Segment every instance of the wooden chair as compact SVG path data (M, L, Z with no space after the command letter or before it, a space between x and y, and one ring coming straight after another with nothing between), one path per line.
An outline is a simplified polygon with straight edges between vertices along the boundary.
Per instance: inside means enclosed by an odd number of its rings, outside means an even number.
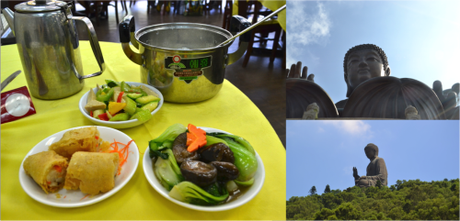
M279 41L280 41L283 30L280 25L277 21L275 16L268 20L264 22L258 26L252 29L252 34L246 54L243 61L243 67L246 67L254 48L254 43L258 43L262 46L266 46L268 41L273 41L273 45L271 49L270 62L269 64L272 65L278 51L283 52L284 49L279 50L280 46ZM238 14L252 20L252 24L255 24L260 19L272 13L273 12L263 7L261 3L257 1L248 1L242 0L238 2ZM274 38L270 37L270 33L274 33ZM285 65L283 65L283 69L285 69ZM285 39L284 35L282 39Z
M223 12L223 21L222 28L229 30L230 25L230 21L232 17L233 3L231 0L227 0L224 7Z
M108 6L112 6L115 7L116 18L117 26L119 22L118 11L118 1L114 1L114 4L111 4L112 1L78 1L85 9L85 13L86 17L90 18L92 14L95 14L97 27L98 25L99 27L100 15L102 13L104 13L107 17L107 19L109 14L108 11Z

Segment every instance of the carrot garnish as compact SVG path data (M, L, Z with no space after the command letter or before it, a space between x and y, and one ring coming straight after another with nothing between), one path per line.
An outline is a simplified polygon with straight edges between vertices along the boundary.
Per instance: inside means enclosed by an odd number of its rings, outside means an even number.
M206 137L206 133L204 130L200 129L195 126L191 124L188 125L187 141L187 151L192 152L196 151L197 150L201 147L205 146L207 142Z
M80 198L80 201L84 199L90 195L91 194L89 194L85 195L81 200Z
M115 140L114 141L114 142L110 144L111 150L108 150L108 153L118 153L119 157L119 164L118 171L117 175L120 175L122 166L126 163L129 155L129 147L133 140L131 140L126 144L124 144ZM123 145L124 146L123 148L119 148L118 144L119 145Z

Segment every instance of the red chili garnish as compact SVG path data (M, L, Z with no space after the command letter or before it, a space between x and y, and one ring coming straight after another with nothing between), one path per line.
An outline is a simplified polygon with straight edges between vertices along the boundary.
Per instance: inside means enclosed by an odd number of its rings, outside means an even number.
M90 116L93 117L93 111L90 111Z
M97 136L95 136L95 139L98 140L100 138Z
M119 96L118 94L117 102L120 103L122 99L124 92L123 90L122 92L120 92Z
M51 184L51 182L49 181L47 181L47 184Z

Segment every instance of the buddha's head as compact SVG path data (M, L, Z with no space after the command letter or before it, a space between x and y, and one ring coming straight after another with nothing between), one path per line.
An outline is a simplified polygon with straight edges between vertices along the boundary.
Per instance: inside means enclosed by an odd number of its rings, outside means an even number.
M365 153L368 159L372 160L378 156L378 148L375 144L371 143L369 143L364 149Z
M363 44L352 47L348 50L344 58L344 75L345 81L347 85L347 97L349 97L353 91L358 85L367 80L372 78L377 77L389 76L391 71L388 62L385 52L379 47L375 45L371 44Z

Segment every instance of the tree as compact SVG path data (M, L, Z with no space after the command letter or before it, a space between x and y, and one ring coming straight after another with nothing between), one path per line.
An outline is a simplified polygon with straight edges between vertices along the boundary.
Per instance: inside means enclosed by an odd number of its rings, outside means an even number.
M325 193L330 193L331 192L329 184L327 184L325 189L324 192Z
M381 188L382 186L382 184L380 180L377 180L376 185L377 188Z
M315 185L314 187L313 185L309 192L311 196L316 195L316 191L317 192Z

